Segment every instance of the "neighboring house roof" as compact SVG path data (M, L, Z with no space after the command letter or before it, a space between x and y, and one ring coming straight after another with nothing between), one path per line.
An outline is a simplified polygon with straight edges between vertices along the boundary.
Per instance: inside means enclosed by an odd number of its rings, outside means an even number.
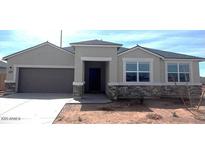
M118 53L119 54L129 49L124 47L119 47L117 51Z
M74 47L68 46L70 47L63 47L63 49L68 51L74 54L75 52L75 51Z
M6 68L7 67L7 63L4 62L0 60L0 68Z
M145 49L143 50L153 54L166 59L194 59L205 60L205 58L204 58L193 56L182 54L172 52L166 51L155 49L144 47L138 45L132 48L118 53L118 54L122 54L126 52L130 52L128 51L138 48Z
M94 40L82 41L80 42L70 43L70 45L93 45L96 46L94 45L98 46L96 45L109 46L122 46L122 44L115 43L101 40L96 40L98 39Z
M28 48L24 50L17 52L13 54L9 55L5 57L3 57L3 60L6 60L13 57L23 53L26 52L27 52L33 49L38 48L45 45L49 45L62 51L69 53L73 55L73 53L72 52L68 52L68 50L66 50L55 45L47 41L47 42L42 43L37 45L30 48Z

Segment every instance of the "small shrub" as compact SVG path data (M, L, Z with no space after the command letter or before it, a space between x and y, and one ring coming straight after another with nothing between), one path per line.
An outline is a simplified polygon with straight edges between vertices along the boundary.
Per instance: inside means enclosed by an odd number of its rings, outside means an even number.
M179 116L175 113L177 112L172 112L172 116L178 118Z
M140 100L140 104L143 104L144 102L144 97L141 97Z
M158 120L162 119L162 116L158 114L154 113L150 113L145 116L149 119L155 120Z
M78 120L80 122L84 121L83 120L79 115Z
M64 117L63 116L59 116L56 120L57 121L62 121Z

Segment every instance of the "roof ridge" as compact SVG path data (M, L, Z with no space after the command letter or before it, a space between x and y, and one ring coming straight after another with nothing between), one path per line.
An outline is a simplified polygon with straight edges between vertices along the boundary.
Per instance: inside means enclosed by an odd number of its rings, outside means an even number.
M118 46L122 46L122 44L112 42L108 41L105 41L101 39L95 39L91 40L88 40L82 41L71 43L69 44L72 45L109 45Z

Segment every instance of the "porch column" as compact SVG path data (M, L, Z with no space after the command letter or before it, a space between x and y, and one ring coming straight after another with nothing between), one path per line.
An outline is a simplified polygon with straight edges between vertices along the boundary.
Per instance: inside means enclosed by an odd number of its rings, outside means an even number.
M118 69L117 65L118 65L117 57L112 57L112 61L108 61L110 62L108 63L106 69L108 69L107 71L108 75L106 91L107 96L111 99L113 100L117 100L118 96L117 85L116 85L118 78Z
M82 98L82 97L84 93L84 61L80 61L82 60L80 58L76 58L75 61L75 68L74 75L73 90L73 94L74 98Z

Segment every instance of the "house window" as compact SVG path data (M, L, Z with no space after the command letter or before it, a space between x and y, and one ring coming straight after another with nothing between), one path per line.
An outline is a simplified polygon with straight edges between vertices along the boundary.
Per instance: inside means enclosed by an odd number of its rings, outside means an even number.
M150 80L150 63L148 62L127 62L126 65L126 81L129 82L149 82Z
M131 63L126 63L126 81L129 82L137 82L137 69L138 71L137 67L138 69L138 64L137 63L133 63L129 62Z
M168 82L178 82L178 65L176 64L168 64Z
M139 82L149 82L150 80L150 68L148 67L150 67L149 63L145 63L141 62L139 64Z
M168 82L189 82L190 80L190 71L189 64L177 63L170 63L167 65L168 75Z
M179 64L179 76L180 82L189 82L190 80L190 72L189 65L187 64Z

